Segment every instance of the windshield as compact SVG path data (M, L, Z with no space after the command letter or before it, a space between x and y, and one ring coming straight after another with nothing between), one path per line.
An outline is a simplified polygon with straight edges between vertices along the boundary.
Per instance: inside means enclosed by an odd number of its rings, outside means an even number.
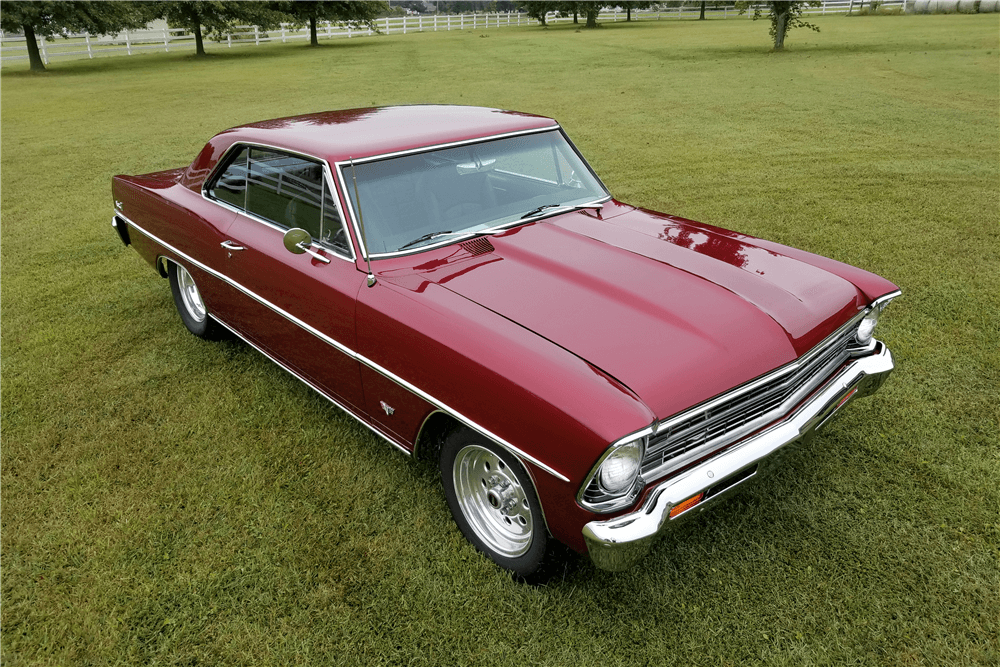
M372 255L415 250L447 240L542 215L556 213L564 208L605 200L609 195L559 131L550 131L386 159L355 165L358 195L355 194L351 167L343 165L343 174L354 211L361 209L367 244Z

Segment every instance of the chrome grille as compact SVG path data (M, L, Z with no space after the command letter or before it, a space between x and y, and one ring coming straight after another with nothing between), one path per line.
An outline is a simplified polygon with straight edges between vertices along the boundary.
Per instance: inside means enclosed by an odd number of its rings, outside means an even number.
M860 314L798 360L740 388L711 400L663 423L649 440L641 469L645 481L652 481L737 440L785 415L798 403L820 385L852 355L862 351L854 340Z

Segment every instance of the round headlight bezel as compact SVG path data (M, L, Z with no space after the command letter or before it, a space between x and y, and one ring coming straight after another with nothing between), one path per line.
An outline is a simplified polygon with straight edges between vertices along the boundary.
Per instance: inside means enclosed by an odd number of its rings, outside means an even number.
M879 306L875 306L863 317L859 323L855 337L858 343L862 345L869 345L873 339L875 330L882 310Z
M620 496L626 494L633 487L640 472L643 451L642 440L637 439L617 446L606 455L600 465L596 475L597 482L602 491L611 496Z

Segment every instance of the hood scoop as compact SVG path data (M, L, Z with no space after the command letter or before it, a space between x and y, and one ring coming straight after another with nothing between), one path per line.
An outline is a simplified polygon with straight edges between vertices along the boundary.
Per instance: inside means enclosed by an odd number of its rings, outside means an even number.
M460 245L463 249L467 251L470 255L475 256L491 253L496 249L487 237L479 237L462 243Z

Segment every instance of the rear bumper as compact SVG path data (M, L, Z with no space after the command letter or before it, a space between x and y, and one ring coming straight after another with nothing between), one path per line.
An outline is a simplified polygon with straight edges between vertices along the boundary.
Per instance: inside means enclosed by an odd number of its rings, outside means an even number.
M691 515L694 508L702 509L756 474L759 466L780 449L793 442L809 438L821 428L839 408L855 398L869 395L878 389L894 368L892 355L884 344L877 343L875 353L852 361L818 390L794 412L783 420L731 447L723 453L665 481L651 491L642 506L628 514L604 521L591 521L583 527L583 535L591 558L597 567L614 571L627 569L646 555L655 539L683 516ZM701 500L671 518L671 509L703 493Z

